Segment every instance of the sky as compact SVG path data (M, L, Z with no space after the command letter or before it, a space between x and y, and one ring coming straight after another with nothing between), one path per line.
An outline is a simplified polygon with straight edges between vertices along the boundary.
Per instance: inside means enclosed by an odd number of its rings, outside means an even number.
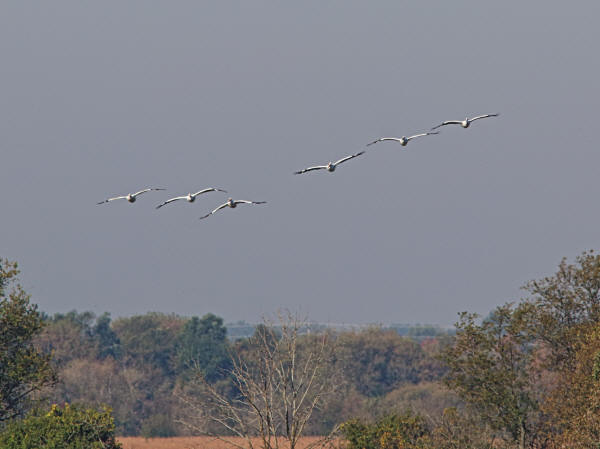
M22 284L41 309L49 314L77 309L122 316L156 311L190 316L214 313L228 320L257 321L279 309L290 309L319 322L452 324L461 310L486 314L496 306L525 297L524 282L553 274L562 256L571 261L584 250L600 248L600 149L597 143L600 63L598 56L600 1L528 1L301 1L78 1L26 2L7 0L0 5L0 256L20 263ZM446 125L438 135L416 139L404 147L391 142L380 142L331 173L322 171L296 176L292 172L358 152L375 138L425 132L442 121L496 112L501 116L475 122L469 129ZM209 193L190 203L180 201L156 210L160 201L207 187L225 188L233 198L268 202L264 205L222 210L205 220L197 219L227 199L225 193ZM136 191L148 186L168 189L144 194L133 204L122 201L96 205L107 197Z

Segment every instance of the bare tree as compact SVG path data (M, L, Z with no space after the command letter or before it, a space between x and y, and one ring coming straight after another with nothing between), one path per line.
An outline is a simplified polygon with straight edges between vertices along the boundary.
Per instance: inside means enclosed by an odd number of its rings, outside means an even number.
M231 352L232 366L229 373L237 391L227 393L217 385L208 383L197 368L196 380L203 393L194 399L190 395L180 396L195 419L180 420L197 432L214 436L242 449L246 447L253 449L257 437L263 449L279 449L284 441L286 448L295 449L311 416L316 409L324 406L329 395L333 393L339 385L333 370L334 338L327 332L299 335L301 331L306 329L306 323L288 312L278 315L278 326L267 320L259 327L247 343L239 345ZM223 433L244 438L246 445L227 438ZM331 437L325 437L311 446L325 445Z

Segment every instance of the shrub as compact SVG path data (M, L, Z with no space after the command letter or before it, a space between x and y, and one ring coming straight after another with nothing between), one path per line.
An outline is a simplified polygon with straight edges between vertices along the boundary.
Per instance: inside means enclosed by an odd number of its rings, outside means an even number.
M429 447L429 432L423 418L410 412L407 412L402 414L385 416L373 424L364 423L359 420L352 420L343 424L341 428L342 433L348 442L347 449L413 449Z
M106 408L100 411L78 407L67 404L63 407L54 404L48 412L44 413L39 410L29 414L26 418L9 423L0 435L0 446L4 449L121 449L121 445L115 441L114 430L114 423L110 409Z

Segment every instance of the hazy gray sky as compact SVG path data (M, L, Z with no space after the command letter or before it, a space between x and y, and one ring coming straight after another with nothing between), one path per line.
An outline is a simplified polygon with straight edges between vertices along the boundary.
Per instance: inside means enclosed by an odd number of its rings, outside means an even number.
M188 315L212 312L231 320L253 320L284 306L320 321L453 323L462 309L486 314L494 306L523 296L519 288L525 281L553 273L562 256L572 258L585 249L598 248L600 233L598 114L600 95L600 61L598 57L600 1L321 1L118 1L94 2L66 1L40 2L3 1L0 6L0 255L20 262L23 284L44 311L90 310L120 316L154 310ZM294 177L293 171L355 152L375 138L421 132L442 121L498 111L502 116L475 123L471 128L445 127L440 135L416 140L405 147L382 142L331 174L322 171ZM209 193L192 204L180 202L155 210L162 200L209 186L225 188L236 198L268 201L268 205L225 210L201 222L197 218L227 199L224 194ZM149 192L133 204L118 202L96 206L97 201L148 186L167 187L167 192Z

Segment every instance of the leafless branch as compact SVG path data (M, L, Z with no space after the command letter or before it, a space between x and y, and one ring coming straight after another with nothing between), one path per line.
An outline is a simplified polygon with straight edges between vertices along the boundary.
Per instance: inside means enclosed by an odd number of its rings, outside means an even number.
M200 402L191 398L182 399L187 408L197 419L215 423L228 433L244 438L249 448L253 449L252 438L259 436L263 449L279 449L281 442L285 440L289 449L295 449L300 438L314 411L325 405L327 397L336 387L335 381L328 371L332 365L331 358L333 354L334 342L327 333L315 335L299 335L306 323L287 311L279 314L277 325L266 318L245 347L237 347L231 354L231 368L228 374L237 391L235 396L224 394L204 379L198 366L196 379L203 392ZM333 433L311 445L312 448L331 441ZM201 426L194 426L196 432L208 434ZM241 449L240 443L228 442ZM227 442L226 437L213 436Z

